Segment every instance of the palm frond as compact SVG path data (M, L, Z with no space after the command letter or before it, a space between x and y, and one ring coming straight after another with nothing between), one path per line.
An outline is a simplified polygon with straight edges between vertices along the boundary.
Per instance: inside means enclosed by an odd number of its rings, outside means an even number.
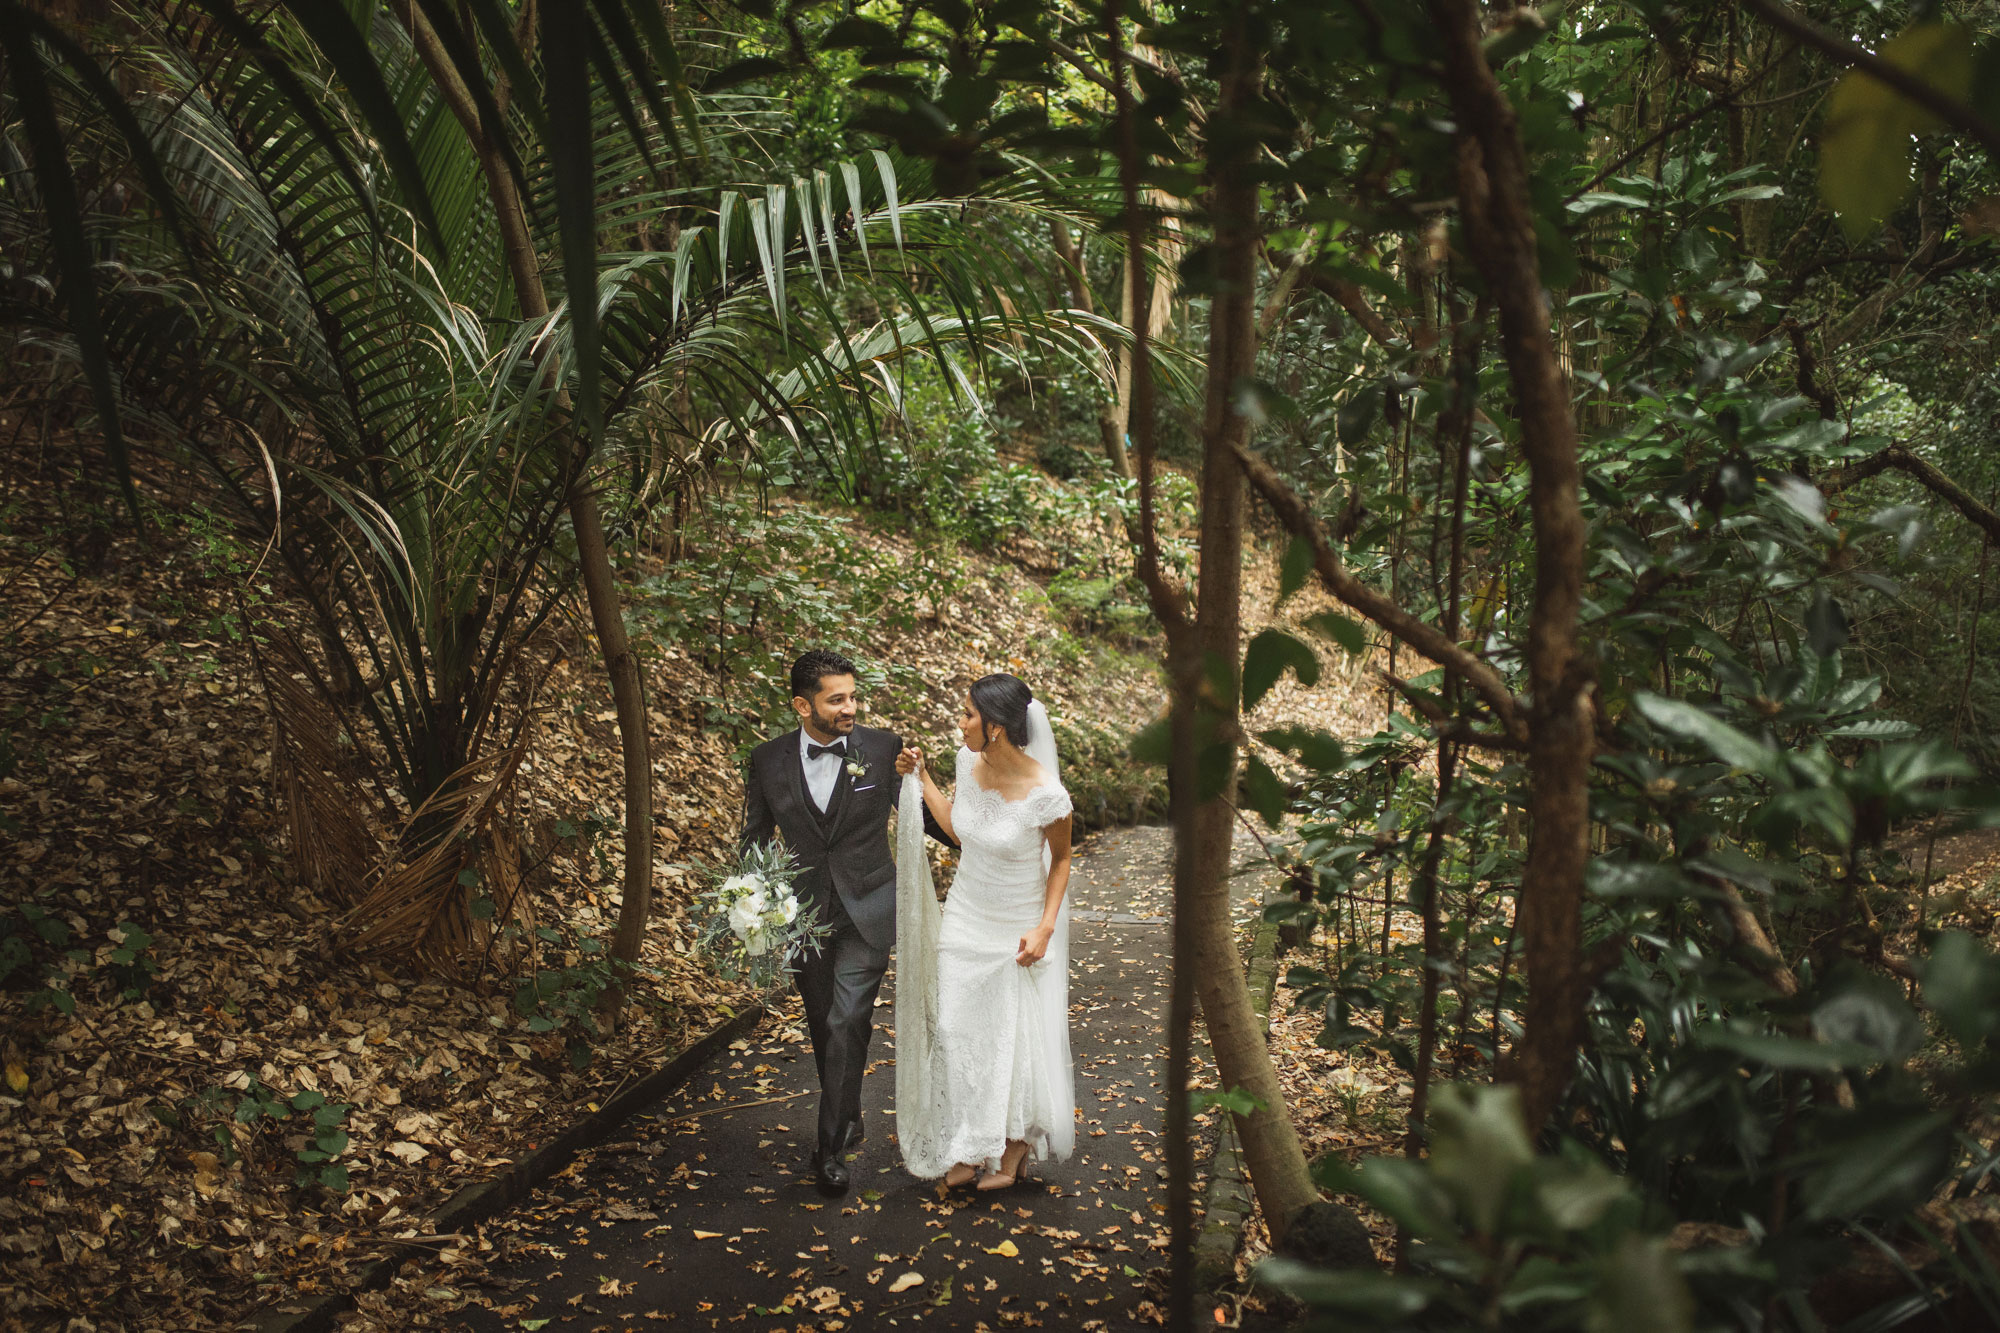
M17 94L15 101L25 129L62 276L62 295L70 329L97 407L100 428L119 483L136 517L139 506L120 418L118 397L104 340L97 279L75 186L41 53L26 24L17 21L15 4L0 6L0 62Z
M378 875L341 920L341 929L350 946L358 953L406 960L437 971L452 972L483 952L484 942L472 904L487 893L481 886L488 879L512 880L518 870L499 868L512 841L502 838L496 854L487 851L529 743L525 733L508 746L488 753L449 775L407 821L398 858Z
M337 908L349 907L361 897L383 852L366 815L369 807L365 756L350 746L344 752L336 740L345 730L327 703L330 693L302 650L284 632L270 632L254 656L273 726L273 780L291 833L293 858L299 872L323 899Z
M670 33L650 0L544 6L531 43L501 0L413 0L446 59L381 9L306 10L311 0L153 0L133 7L127 93L88 68L52 64L39 102L71 145L140 140L155 211L115 218L78 199L75 235L114 239L123 260L98 291L99 336L51 294L0 292L0 320L14 347L103 373L108 416L143 425L150 445L193 465L245 532L266 543L312 617L325 665L298 651L265 672L301 870L349 908L356 946L444 961L463 956L483 930L466 913L467 844L498 848L499 811L520 758L521 667L531 638L571 584L564 509L585 458L634 464L624 503L640 505L673 469L776 432L843 461L847 475L897 411L907 357L924 356L968 399L985 366L1064 356L1104 374L1115 323L1040 305L1050 284L1027 237L1046 217L1082 218L1046 181L1010 181L973 200L936 198L927 166L879 152L814 173L773 172L758 135L781 122L774 105L743 93L698 98L682 55L708 59L700 39ZM561 269L563 299L548 314L522 317L476 137L499 149L541 263ZM42 165L0 173L0 244L69 285L76 256L56 253ZM379 756L406 816L394 861L358 871L374 819L345 826L328 811L369 803L346 771L345 734ZM0 135L29 121L0 93ZM431 71L465 80L449 99ZM888 312L858 323L849 312L869 304Z

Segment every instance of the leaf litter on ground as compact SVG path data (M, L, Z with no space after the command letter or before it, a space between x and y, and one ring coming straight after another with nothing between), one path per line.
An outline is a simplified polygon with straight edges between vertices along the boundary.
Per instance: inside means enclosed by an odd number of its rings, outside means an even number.
M40 536L55 519L32 502L0 536L0 618L27 626L0 684L0 705L44 720L16 737L22 758L0 785L0 818L15 837L0 901L33 904L61 922L75 949L51 974L78 1002L75 1017L49 1009L0 1035L0 1152L11 1186L0 1198L0 1241L10 1277L0 1316L60 1311L89 1317L102 1329L225 1324L276 1295L340 1289L363 1262L422 1243L444 1267L476 1273L491 1243L424 1237L421 1219L456 1187L506 1166L751 999L690 956L686 865L727 852L740 799L734 747L672 701L699 697L707 685L687 656L669 648L650 662L659 788L660 895L646 951L661 1008L637 1006L582 1070L571 1067L559 1035L528 1032L500 986L466 988L343 955L333 912L290 875L255 676L243 644L227 632L232 603L228 582L118 536L96 569L73 573ZM1158 674L1140 664L1058 661L1040 650L1054 638L1019 569L969 555L974 577L935 620L880 647L932 683L921 697L880 700L868 719L946 749L957 695L979 673L1009 668L1029 677L1055 713L1135 728L1162 706ZM616 805L618 755L604 685L581 638L547 684L553 708L524 768L522 807L544 823ZM255 1087L280 1100L315 1091L342 1108L344 1191L295 1188L302 1133L273 1134L228 1113ZM579 855L551 865L544 909L584 934L603 934L617 915L617 869ZM1338 700L1283 680L1258 711L1327 726L1358 692L1352 671ZM129 922L144 929L153 976L127 1001L108 982ZM897 558L897 538L867 534L884 559ZM1268 556L1252 568L1252 588L1275 579ZM1292 621L1311 610L1304 595L1286 608Z

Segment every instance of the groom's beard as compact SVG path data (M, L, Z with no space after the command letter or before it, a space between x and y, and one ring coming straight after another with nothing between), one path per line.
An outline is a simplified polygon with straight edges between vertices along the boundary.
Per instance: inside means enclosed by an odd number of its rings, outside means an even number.
M855 725L855 717L833 714L822 714L815 708L812 717L812 726L821 735L830 739L850 735Z

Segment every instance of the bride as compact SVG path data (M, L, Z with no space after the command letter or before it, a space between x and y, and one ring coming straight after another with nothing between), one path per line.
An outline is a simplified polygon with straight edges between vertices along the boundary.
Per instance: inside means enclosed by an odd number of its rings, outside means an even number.
M1021 1180L1027 1158L1065 1160L1075 1145L1075 1101L1068 1028L1070 798L1062 786L1047 712L1018 677L996 673L973 683L964 704L953 797L940 793L915 746L905 749L896 766L905 775L898 821L898 973L895 991L897 1140L907 1168L918 1177L994 1191ZM923 849L924 827L919 799L962 850L957 876L940 911Z

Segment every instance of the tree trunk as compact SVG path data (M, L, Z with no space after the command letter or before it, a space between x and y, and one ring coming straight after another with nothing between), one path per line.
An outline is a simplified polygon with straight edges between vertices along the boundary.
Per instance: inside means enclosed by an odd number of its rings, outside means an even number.
M642 678L627 634L595 492L583 478L571 497L570 506L590 612L613 693L621 742L625 796L625 874L623 894L611 957L627 965L638 962L649 915L652 883L653 829L650 741ZM623 990L621 985L606 994L615 1007Z
M1203 765L1220 760L1227 770L1215 795L1201 800L1202 788L1215 789L1217 774L1192 772L1195 763L1182 764L1186 780L1175 782L1176 913L1185 914L1199 999L1222 1086L1251 1093L1264 1108L1235 1120L1252 1183L1275 1245L1299 1211L1319 1198L1249 995L1230 915L1236 752L1241 723L1237 680L1240 657L1245 484L1236 451L1247 443L1250 420L1235 407L1237 386L1253 373L1256 349L1257 184L1244 149L1231 143L1211 159L1215 273L1203 429L1204 446L1198 592L1192 641L1174 663L1176 738ZM1260 67L1239 14L1232 24L1218 117L1244 117L1254 96ZM1211 735L1225 744L1220 750L1200 743Z
M1192 1327L1193 1287L1193 1161L1189 1096L1194 996L1190 916L1176 909L1171 928L1172 963L1168 1001L1163 1154L1166 1162L1169 1277L1167 1326L1179 1333ZM1179 681L1178 660L1191 639L1181 592L1160 567L1154 504L1155 412L1150 344L1149 287L1134 286L1139 316L1132 321L1130 423L1136 453L1139 508L1134 566L1167 639L1169 683ZM1104 13L1111 61L1117 152L1128 260L1140 275L1145 275L1150 226L1141 205L1138 183L1142 158L1137 145L1134 104L1125 69L1125 39L1120 0L1105 0ZM1193 747L1190 714L1179 705L1176 688L1169 767L1170 815L1178 829L1179 808L1192 788Z
M1826 477L1819 489L1831 496L1885 470L1899 470L1909 475L1981 529L1988 542L2000 542L2000 515L1966 491L1963 486L1900 443L1893 443L1877 453L1846 464Z
M1115 374L1112 394L1098 405L1098 423L1103 451L1120 476L1130 478L1133 472L1126 444L1133 352L1129 344L1113 348ZM1095 305L1083 264L1082 248L1075 243L1066 222L1059 218L1051 222L1052 243L1062 267L1073 307L1094 314ZM1124 265L1124 293L1119 320L1129 329L1131 322L1131 263Z
M1586 531L1581 509L1577 438L1569 385L1560 367L1538 265L1528 165L1515 114L1483 52L1480 12L1473 0L1431 0L1431 11L1443 43L1447 85L1461 131L1458 159L1459 199L1466 243L1498 310L1502 345L1518 408L1536 553L1535 590L1526 653L1531 691L1528 748L1530 834L1517 912L1528 989L1523 1036L1509 1057L1507 1076L1519 1086L1530 1129L1540 1129L1570 1081L1592 979L1582 948L1583 881L1588 855L1588 784L1594 743L1591 664L1579 637Z
M653 845L650 741L642 681L626 630L595 491L588 486L588 441L575 440L570 472L575 481L568 503L577 540L579 568L614 699L624 768L625 868L622 902L611 957L627 965L637 962L650 909ZM472 144L487 185L521 316L528 320L546 319L550 310L525 210L504 156L480 122L477 108L436 34L419 9L405 0L401 14L423 63ZM614 1009L622 997L622 987L608 993Z

